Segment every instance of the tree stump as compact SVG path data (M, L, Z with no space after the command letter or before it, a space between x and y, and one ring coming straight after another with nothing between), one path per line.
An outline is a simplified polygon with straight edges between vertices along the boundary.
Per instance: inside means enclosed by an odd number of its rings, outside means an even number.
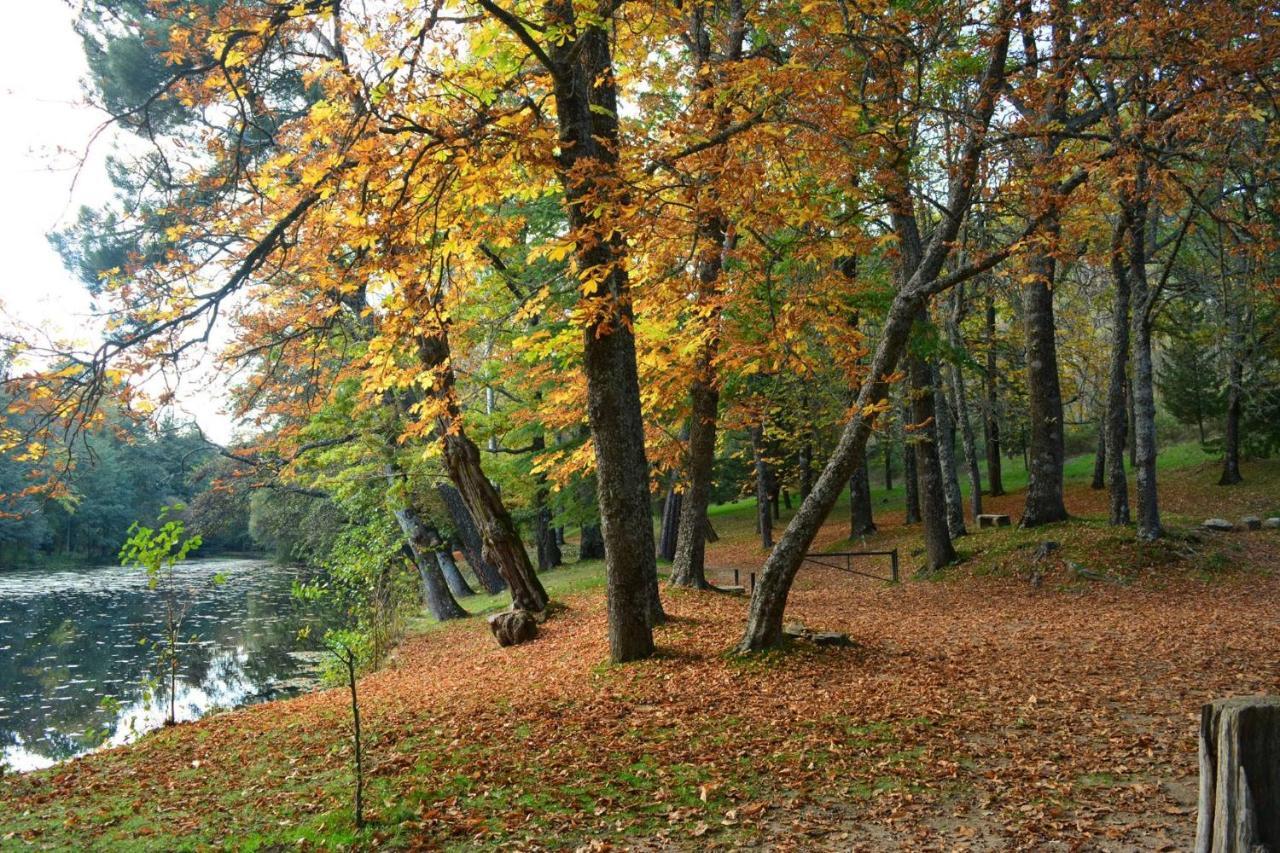
M530 641L536 638L538 632L537 621L534 615L526 610L513 610L492 615L487 619L491 631L500 646L506 647Z
M1239 697L1214 701L1202 708L1200 732L1200 787L1195 853L1263 853L1280 851L1280 697Z

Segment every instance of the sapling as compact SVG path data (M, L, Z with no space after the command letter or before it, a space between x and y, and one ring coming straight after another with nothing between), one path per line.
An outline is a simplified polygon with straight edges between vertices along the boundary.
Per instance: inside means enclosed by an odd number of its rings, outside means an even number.
M343 676L349 689L351 701L353 748L354 752L354 819L357 830L365 826L363 810L363 774L361 728L357 687L357 671L362 656L359 650L360 637L349 632L331 631L325 635L325 645L341 666Z
M168 681L168 709L165 726L176 724L176 685L179 666L179 632L192 603L193 591L178 581L176 566L203 543L199 535L183 539L185 527L181 520L170 519L157 529L133 523L129 529L129 537L122 547L119 556L122 566L137 566L146 569L149 589L159 593L164 615L164 636L157 648L157 660L162 678ZM172 512L182 510L181 505L161 508L159 518L162 522ZM220 574L214 576L214 583L221 583L224 578Z

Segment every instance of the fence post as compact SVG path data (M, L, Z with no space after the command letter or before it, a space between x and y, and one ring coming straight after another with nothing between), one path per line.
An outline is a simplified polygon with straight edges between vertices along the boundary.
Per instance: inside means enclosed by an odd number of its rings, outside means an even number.
M896 548L891 551L891 573L893 583L899 583L899 564L898 549Z
M753 571L750 575L750 589L753 596L756 583L756 575Z
M739 574L739 570L735 568L733 571L733 586L740 586Z

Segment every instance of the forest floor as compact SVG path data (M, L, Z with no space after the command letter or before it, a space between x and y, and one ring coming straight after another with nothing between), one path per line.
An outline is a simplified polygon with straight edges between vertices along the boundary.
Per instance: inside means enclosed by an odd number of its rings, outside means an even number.
M865 545L903 548L904 583L891 585L818 568L801 570L787 616L812 628L848 632L854 648L817 648L799 643L782 652L742 660L727 654L743 630L744 597L667 590L668 624L658 630L659 656L636 664L608 666L599 564L554 570L544 577L563 605L534 644L499 650L480 619L444 625L406 639L388 667L361 680L370 826L359 834L352 828L347 694L333 690L234 711L152 734L131 747L109 750L39 773L0 779L0 848L307 849L345 845L424 848L693 849L762 845L778 849L893 850L1185 850L1194 836L1198 707L1214 697L1280 691L1280 530L1210 534L1192 530L1205 516L1280 515L1280 463L1246 464L1246 485L1215 487L1217 466L1172 454L1161 488L1170 539L1147 546L1104 524L1106 495L1073 478L1067 504L1077 520L1032 531L978 530L959 542L965 560L936 580L912 580L919 530L903 527L895 502L878 491L880 532ZM757 568L763 559L747 508L720 508L710 560L719 573ZM817 544L828 551L846 545L847 516L837 509ZM1035 566L1042 581L1031 584L1032 550L1045 539L1061 547ZM987 500L988 509L1018 515L1021 494ZM1084 581L1069 562L1107 579Z

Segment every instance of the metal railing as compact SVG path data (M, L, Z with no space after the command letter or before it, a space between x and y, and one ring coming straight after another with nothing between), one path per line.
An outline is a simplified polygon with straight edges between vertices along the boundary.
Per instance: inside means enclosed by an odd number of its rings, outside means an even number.
M806 554L802 562L847 573L893 583L899 583L899 558L897 549L877 551L859 551L812 553ZM890 557L890 577L886 578L880 575L854 569L854 557L876 557L886 556Z

